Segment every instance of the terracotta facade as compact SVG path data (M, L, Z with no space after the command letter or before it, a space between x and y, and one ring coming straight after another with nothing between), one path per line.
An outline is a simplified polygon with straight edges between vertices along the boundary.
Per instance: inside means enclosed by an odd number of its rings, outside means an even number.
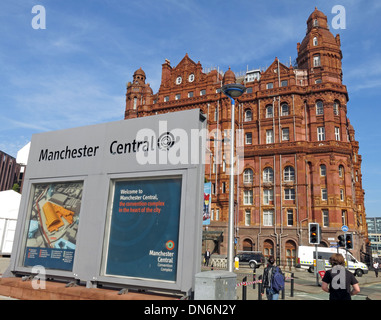
M316 8L307 21L307 33L302 42L297 44L297 54L296 65L285 66L277 59L265 70L250 70L243 76L237 76L230 68L224 73L219 70L204 71L200 62L196 63L186 54L179 64L173 68L167 59L162 66L162 77L159 91L154 94L141 67L136 71L127 86L125 119L198 108L207 116L210 145L206 156L210 161L205 166L205 179L212 182L212 219L208 231L222 232L224 241L215 247L208 247L226 255L229 191L228 159L231 112L230 100L221 92L221 85L229 83L243 83L248 91L236 100L235 129L242 132L242 144L236 153L241 156L235 187L235 233L237 240L237 250L249 250L260 251L267 255L273 254L285 264L294 264L298 245L308 245L308 222L318 222L322 230L322 245L330 246L342 232L341 228L345 223L354 234L355 248L353 252L357 258L365 258L367 234L361 172L361 157L358 153L359 145L355 138L355 132L347 116L348 95L346 86L342 82L341 47L339 34L335 37L329 30L326 16Z

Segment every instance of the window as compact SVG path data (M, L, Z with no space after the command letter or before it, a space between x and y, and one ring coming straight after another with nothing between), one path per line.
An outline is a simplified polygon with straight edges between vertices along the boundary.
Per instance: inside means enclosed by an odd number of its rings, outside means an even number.
M281 107L281 115L284 116L288 116L289 114L289 108L288 104L283 104Z
M216 212L215 221L219 221L220 214L220 210L218 209L216 209Z
M317 37L314 37L313 40L313 46L317 46L318 45L318 41Z
M266 89L272 89L273 87L273 83L267 83L266 85Z
M339 115L339 106L340 106L339 102L335 101L333 105L333 107L334 115L337 116Z
M342 210L342 225L346 225L347 219L347 212L346 210Z
M248 226L250 225L251 221L251 211L247 209L246 211L245 209L245 225Z
M317 101L316 104L316 115L323 115L324 113L324 106L322 101Z
M335 139L336 141L340 141L340 128L339 127L335 127Z
M133 104L133 109L135 110L137 107L137 99L138 101L137 97L134 97Z
M320 55L317 55L313 56L313 67L320 67L321 65Z
M194 95L194 93L192 92L188 92L188 98L192 98Z
M325 128L323 127L318 127L317 129L318 133L317 131L318 137L318 141L324 141L325 139Z
M245 112L245 118L244 120L245 122L252 121L252 114L251 110L247 109Z
M344 201L345 196L344 195L344 189L340 189L340 200L343 201Z
M214 121L217 121L218 117L218 109L216 106L214 114Z
M273 116L273 107L272 105L268 105L267 107L266 105L266 118L272 118Z
M282 128L282 141L289 141L289 128Z
M273 210L264 210L263 213L263 225L266 226L273 226Z
M293 216L294 218L293 209L288 209L287 212L287 226L293 226L293 220L294 222Z
M176 94L175 96L175 100L180 100L181 96L181 94Z
M319 25L319 23L317 19L314 19L313 25L314 27L318 27Z
M315 84L319 84L322 83L322 79L316 79L315 82Z
M339 167L339 177L342 178L344 177L344 168L341 164Z
M206 95L206 90L204 89L202 90L200 90L200 96Z
M226 193L226 184L224 181L222 184L222 193Z
M326 188L322 188L321 191L321 198L323 201L327 201L328 199L327 194L327 190Z
M272 204L273 200L273 189L264 189L263 192L263 204L266 205Z
M211 209L211 213L210 217L211 221L214 221L214 209Z
M269 144L274 143L274 139L273 130L266 130L266 144Z
M281 83L281 87L286 87L288 85L288 81L286 80L282 80Z
M267 182L267 183L275 181L274 180L274 178L273 169L268 167L263 170L263 182Z
M286 188L284 191L284 200L295 200L295 189L293 188Z
M165 96L164 98L164 102L168 102L169 100L169 96Z
M245 144L250 145L252 144L252 133L246 133L245 136Z
M326 175L326 165L322 164L321 166L320 164L320 176L321 176L325 177Z
M227 161L223 160L222 165L222 171L225 172L226 172L226 162Z
M216 184L214 183L211 184L212 191L211 189L212 193L212 194L216 194L216 186L215 188Z
M244 205L252 205L253 203L253 194L252 190L244 190Z
M285 166L283 177L284 181L287 182L294 181L295 179L295 171L293 167L291 166L287 166L286 168Z
M329 227L329 213L328 209L324 209L322 210L323 222L323 227Z
M250 169L246 169L244 172L244 183L252 183L253 181L253 171Z

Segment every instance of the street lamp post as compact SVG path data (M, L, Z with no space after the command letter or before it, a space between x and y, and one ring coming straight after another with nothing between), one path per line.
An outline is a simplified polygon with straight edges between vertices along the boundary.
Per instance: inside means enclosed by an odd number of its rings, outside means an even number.
M227 268L229 272L233 272L234 256L234 157L235 135L234 124L235 126L235 99L242 95L246 91L246 87L240 84L228 84L221 88L222 92L231 99L231 133L230 148L231 146L230 155L230 170L229 193L229 209L228 232L228 245Z

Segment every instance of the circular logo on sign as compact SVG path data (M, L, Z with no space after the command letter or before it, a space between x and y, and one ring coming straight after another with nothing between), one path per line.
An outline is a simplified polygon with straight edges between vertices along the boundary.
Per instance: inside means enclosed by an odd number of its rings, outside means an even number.
M166 248L169 250L173 250L175 245L173 241L171 240L170 240L166 242Z
M169 132L168 132L161 134L159 138L158 139L158 146L160 150L168 150L173 146L175 142L175 138L173 134Z

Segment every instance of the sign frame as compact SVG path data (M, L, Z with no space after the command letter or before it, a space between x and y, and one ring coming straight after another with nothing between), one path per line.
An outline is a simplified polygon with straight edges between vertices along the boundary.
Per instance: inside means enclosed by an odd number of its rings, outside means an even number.
M10 277L33 274L33 267L22 265L25 254L26 233L29 226L28 219L32 204L31 199L34 185L42 183L55 183L77 181L83 182L83 190L73 267L71 271L64 270L46 269L46 274L48 278L86 283L86 287L93 288L99 284L117 287L142 287L149 289L189 294L194 290L195 274L201 271L201 258L202 220L204 181L206 136L206 119L198 109L184 111L56 131L37 134L33 135L16 230L10 265L2 277ZM178 256L175 282L135 277L117 277L105 275L103 271L105 238L110 206L110 189L112 182L118 179L146 179L164 177L181 177L181 194L178 239ZM163 162L149 162L143 165L138 161L145 158L143 152L139 153L139 146L145 146L138 137L140 132L140 138L145 134L152 135L147 142L153 151L152 155ZM185 156L177 162L171 164L171 146L176 151L186 151ZM168 139L162 139L163 135L181 139L168 142ZM189 141L179 144L185 136ZM140 129L148 128L142 135ZM198 139L199 145L194 145Z

